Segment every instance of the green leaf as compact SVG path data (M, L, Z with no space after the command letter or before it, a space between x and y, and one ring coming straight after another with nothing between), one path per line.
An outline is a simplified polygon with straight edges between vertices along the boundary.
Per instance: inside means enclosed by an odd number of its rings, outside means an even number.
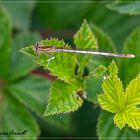
M139 131L136 131L132 129L127 127L127 126L121 130L116 127L115 126L113 120L113 115L110 113L103 111L102 111L99 118L97 128L97 133L99 137L100 140L108 139L115 140L120 140L124 139L131 140L135 138L135 139L139 139L140 138L140 134Z
M36 66L31 59L30 59L26 56L20 53L18 53L19 49L20 49L24 46L27 46L31 44L32 43L38 42L36 41L40 39L40 36L38 34L34 34L27 32L25 33L23 33L18 35L14 38L12 47L13 49L12 48L11 63L11 70L12 68L11 74L10 76L11 80L15 80L19 78L24 76L30 72L34 69L35 69Z
M121 76L123 80L124 78L124 85L126 86L131 79L134 78L135 78L135 76L139 73L140 69L139 61L140 59L140 54L139 56L140 50L140 46L139 48L140 42L140 27L139 27L135 29L134 29L130 35L129 35L124 44L124 47L122 52L125 53L130 53L135 55L135 58L131 59L132 60L128 59L124 59L124 61L122 58L121 63Z
M128 1L130 2L125 3L122 1L121 3L121 1L117 3L108 4L107 7L112 10L117 11L119 13L123 14L136 15L140 15L140 5L139 1L135 1L134 3L134 1L132 2Z
M1 78L5 80L6 79L8 79L9 75L9 54L10 50L11 38L11 28L9 18L7 14L4 9L3 10L0 6L0 33L1 31L0 38L0 80Z
M79 30L75 35L74 37L75 41L75 44L77 48L84 48L82 49L86 48L84 49L88 48L92 48L96 49L98 48L97 41L87 22L88 21L84 20Z
M114 119L114 123L120 128L122 129L127 123L129 127L130 127L137 130L140 129L140 108L139 108L135 106L140 104L140 84L139 86L140 80L140 74L135 78L137 79L133 79L127 87L124 95L124 91L123 86L121 82L117 76L117 67L115 63L116 62L112 62L109 67L109 69L110 75L103 81L103 85L104 94L99 95L98 98L99 103L103 109L113 113L115 113Z
M38 56L35 52L33 48L34 48L34 45L29 45L31 46L25 47L19 50L19 52L23 53L28 56L29 56L34 59L37 59Z
M128 124L128 126L132 128L137 130L140 129L140 108L133 107L129 107L129 109L127 105L127 109L124 110L126 111L121 112L116 114L114 118L114 121L119 128L122 128L126 125L124 124Z
M136 78L132 80L126 88L126 92L125 90L127 96L126 97L126 104L129 105L136 105L140 104L140 73Z
M9 94L5 93L6 94L0 93L1 99L2 99L0 103L0 111L1 109L0 116L0 132L8 132L12 130L14 130L14 132L20 132L20 133L27 130L27 133L24 135L13 135L15 134L8 136L4 136L4 138L1 134L1 139L5 139L9 140L13 139L14 140L24 140L28 137L32 140L38 139L37 138L40 132L37 124L33 117L29 111L13 97Z
M46 105L46 104L48 101L48 95L50 86L50 82L47 79L40 76L31 75L21 81L20 81L13 83L7 87L8 91L18 100L23 104L29 108L34 111L39 115L41 116L44 112Z
M29 29L31 22L30 24L33 8L34 10L35 5L34 1L30 1L29 4L25 3L21 3L23 4L19 3L21 2L11 3L7 1L3 1L2 4L4 7L8 12L11 18L12 23L12 27L13 26L18 29L27 30Z
M98 100L102 108L113 113L114 113L118 112L122 107L123 109L124 101L124 91L122 83L118 77L117 76L117 67L114 61L109 65L109 68L110 76L106 77L106 78L103 82L102 86L104 91L104 94L102 94L98 96Z
M75 81L76 76L75 75L76 59L75 55L71 54L59 53L60 54L55 54L55 59L53 60L49 63L47 68L51 71L51 74L58 77L59 79L64 80L64 81L69 83L70 82Z
M21 53L22 52L33 57L39 65L45 67L43 68L48 69L50 70L52 75L56 76L60 79L65 81L66 82L76 81L75 80L75 72L76 60L76 56L72 54L68 53L59 52L49 53L48 55L44 52L37 55L33 49L33 46L29 47L21 49ZM42 45L54 46L59 48L61 47L68 48L70 47L66 44L65 44L63 40L59 40L54 38L43 40L39 43ZM55 56L55 59L51 60L49 64L47 61L48 59L53 56Z
M49 103L44 114L45 116L52 115L58 113L67 113L77 110L82 104L82 99L78 96L77 91L81 90L81 88L77 87L75 86L77 85L68 84L58 80L56 81L55 81L50 91L50 94Z
M75 73L76 60L76 56L72 54L68 53L62 53L64 52L56 53L58 52L54 53L55 59L50 62L47 66L46 68L50 70L52 74L59 77L59 79L66 81L64 82L69 82L73 80L75 76L75 75L74 71ZM46 39L47 40L41 41L41 44L46 45L51 45L62 48L62 47L65 48L69 48L71 47L66 44L65 44L63 40L51 39L50 40Z
M87 48L89 49L90 48L94 50L94 51L97 50L98 46L97 44L97 40L95 36L91 30L87 22L86 21L85 19L81 26L79 30L75 35L74 38L74 42L75 44L78 49L87 49ZM83 71L85 67L89 62L89 61L92 56L83 54L80 54L76 57L78 58L79 66L79 74L82 75L83 75Z
M112 77L112 78L116 76L117 76L118 72L118 69L116 63L113 61L109 66L108 70L109 68L109 72Z

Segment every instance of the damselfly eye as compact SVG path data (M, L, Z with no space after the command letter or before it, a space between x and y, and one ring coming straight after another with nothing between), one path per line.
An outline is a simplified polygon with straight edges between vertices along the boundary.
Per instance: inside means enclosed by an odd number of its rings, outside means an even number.
M38 41L35 46L35 52L38 53L38 49L39 43Z

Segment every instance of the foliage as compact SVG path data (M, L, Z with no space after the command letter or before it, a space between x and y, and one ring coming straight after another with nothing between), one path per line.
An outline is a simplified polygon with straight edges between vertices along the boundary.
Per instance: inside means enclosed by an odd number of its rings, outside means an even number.
M75 85L69 84L63 83L65 82L60 81L56 80L58 81L55 81L52 87L50 92L49 103L45 112L44 115L51 115L57 113L63 113L63 112L65 113L70 112L75 110L80 107L82 103L82 99L76 95L76 93L79 89Z
M38 52L38 54L36 54L34 50L34 46L30 46L19 50L22 52L28 55L32 56L32 57L39 65L44 67L45 68L49 69L52 75L57 76L58 80L54 82L50 91L50 96L49 103L47 107L44 115L49 115L57 113L65 113L70 112L76 110L81 106L83 101L82 101L81 97L78 96L78 92L82 92L81 93L84 98L85 90L85 83L84 83L86 76L84 76L84 68L89 64L91 57L87 56L79 55L77 56L73 54L65 53L58 53L52 52L55 57L48 65L47 61L48 57L44 52ZM84 21L80 29L76 34L74 37L75 43L76 44L78 48L85 48L83 47L90 48L97 48L97 41L86 21ZM62 40L52 38L50 39L43 40L38 44L47 46L47 45L51 46L69 48L71 47ZM104 70L104 68L99 70L101 74ZM76 68L78 64L78 69L76 69ZM97 70L96 72L94 71L93 73L97 73Z
M40 131L37 123L31 112L29 109L35 112L39 115L43 114L42 110L42 106L45 105L47 98L46 94L47 94L49 86L50 86L50 82L46 81L46 79L39 76L29 75L29 74L35 67L33 63L30 59L23 55L16 52L22 47L23 47L23 44L28 45L31 43L35 43L40 37L36 34L33 34L28 32L17 35L15 37L13 40L11 34L12 32L10 19L9 19L8 15L3 8L0 8L0 28L1 32L0 39L0 91L0 132L9 132L14 129L14 132L22 132L27 129L27 134L23 136L19 137L15 135L12 135L5 138L8 139L25 139L25 137L32 137L29 139L36 139L36 138L40 133ZM2 140L6 137L1 137ZM25 91L26 88L26 93Z
M139 70L139 60L140 28L135 26L140 25L139 10L139 5L138 1L134 2L120 0L107 4L103 2L98 3L74 2L68 2L45 3L36 1L19 1L5 1L0 2L0 29L1 33L0 38L0 132L13 130L20 133L24 129L28 131L26 136L20 136L14 135L7 137L0 136L0 139L26 139L27 136L31 139L40 139L46 137L85 137L91 137L102 139L138 139L140 138L139 129ZM49 56L45 53L36 53L33 48L35 43L40 40L41 45L54 45L57 47L64 47L71 49L70 43L73 49L75 45L79 49L86 49L90 48L94 51L131 53L136 55L136 59L128 59L114 58L114 61L111 65L112 57L100 57L78 54L78 55L67 53L49 53ZM36 32L37 30L42 36L42 38L46 38L46 34L54 38L45 39L41 40L40 36ZM76 35L75 30L86 17ZM57 79L51 82L45 76L50 77L50 76ZM103 81L104 94L99 95L102 91L101 85ZM109 69L110 75L106 77L108 73L106 66L110 64ZM27 57L18 51L20 50L31 57ZM70 39L74 33L74 42ZM48 61L54 55L55 59ZM67 40L68 44L60 38ZM132 34L128 35L132 30ZM43 66L45 70L41 70ZM98 103L97 96L100 102ZM40 76L41 73L44 77ZM50 72L48 75L48 69ZM103 110L99 107L100 105ZM124 42L125 37L126 41Z
M89 57L86 58L78 56L78 59L74 54L75 60L71 59L72 61L70 64L70 59L63 61L64 59L63 55L66 55L65 58L68 58L70 54L57 53L53 52L56 59L57 60L54 59L51 64L47 65L47 60L48 56L43 52L38 52L39 54L35 54L33 46L29 47L28 47L21 49L21 53L22 52L26 54L33 55L36 60L37 63L44 67L49 69L55 77L56 75L58 79L54 84L50 92L50 96L49 103L45 112L45 115L49 115L57 113L64 113L72 111L77 109L81 104L82 99L75 97L78 96L75 92L82 91L84 94L84 88L82 88L83 82L83 74L84 69L80 74L75 75L75 70L76 64L79 64L79 61L82 62L82 69L80 66L78 67L80 70L85 68L90 60ZM134 129L139 129L139 125L138 120L139 115L138 113L139 109L135 105L139 104L139 99L138 102L133 104L133 100L131 105L131 102L130 104L131 96L127 101L127 98L132 91L130 92L129 86L132 88L139 82L138 77L135 83L134 81L135 84L131 84L126 88L126 92L124 97L124 91L123 86L120 80L117 76L118 70L116 65L114 61L109 67L110 76L106 78L103 83L104 94L103 95L99 95L98 98L99 102L103 109L104 109L113 113L116 113L114 119L114 121L119 128L122 128L127 124ZM96 40L94 36L90 36L91 32L92 33L88 26L86 22L84 21L80 29L76 35L75 40L75 44L76 42L77 46L82 46L83 43L85 48L87 44L84 44L84 41L90 45L97 46ZM65 46L66 48L70 47L66 44L66 46L63 40L51 39L50 40L46 39L47 40L43 40L39 43L42 45L49 45L58 47ZM68 70L63 68L62 67L61 65L65 66L73 64ZM138 89L136 89L135 94L138 94ZM91 42L86 40L91 38ZM135 95L134 95L134 101L136 96L137 97L139 96ZM61 93L58 92L61 87ZM127 114L130 110L132 113ZM73 82L75 85L71 86ZM87 37L83 37L84 34ZM57 63L57 68L55 67ZM80 79L82 79L80 84ZM136 122L133 124L134 120ZM87 30L88 33L84 30ZM84 61L81 60L84 58ZM72 74L72 75L73 76L68 76ZM60 70L58 73L58 69ZM57 94L59 93L59 97ZM31 50L32 48L32 51L28 51ZM69 78L71 77L74 79ZM93 44L92 42L93 39ZM101 72L103 71L102 69ZM69 85L66 84L71 84ZM113 94L115 93L116 95Z
M130 35L129 35L124 43L124 47L123 48L122 53L132 53L136 55L136 58L131 60L125 59L121 59L118 64L120 72L119 74L121 77L123 83L123 87L126 87L131 79L135 78L135 77L139 72L139 63L138 65L139 59L139 34L140 32L139 27L135 29L134 29ZM139 131L135 131L135 130L131 128L126 125L124 128L120 129L117 128L119 127L115 127L113 120L113 114L111 113L105 112L107 111L102 111L100 115L99 120L97 125L97 129L98 135L100 139L109 138L116 140L117 139L125 138L129 139L133 139L134 137L139 139ZM101 94L101 91L100 92Z
M140 95L139 90L140 84L139 86L140 80L140 75L137 76L136 79L133 79L126 88L126 90L124 91L122 83L118 77L117 76L118 70L116 65L115 62L112 62L109 67L109 71L110 75L103 81L103 87L104 93L103 95L99 95L98 98L99 103L103 109L113 113L115 113L114 119L114 123L120 128L122 129L127 123L129 127L131 127L136 130L140 129L140 109L136 106L140 104Z

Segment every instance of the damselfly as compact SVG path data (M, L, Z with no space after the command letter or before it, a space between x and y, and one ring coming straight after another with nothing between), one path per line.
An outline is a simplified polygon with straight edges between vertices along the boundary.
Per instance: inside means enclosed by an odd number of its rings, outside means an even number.
M132 54L121 54L115 53L101 52L87 51L81 50L67 49L63 48L65 47L59 48L58 48L54 46L48 46L50 45L46 46L48 45L44 46L46 45L40 45L38 42L35 46L35 48L34 48L36 53L40 52L44 52L48 53L53 52L60 52L73 53L88 54L99 56L105 56L114 57L129 58L133 58L136 56Z

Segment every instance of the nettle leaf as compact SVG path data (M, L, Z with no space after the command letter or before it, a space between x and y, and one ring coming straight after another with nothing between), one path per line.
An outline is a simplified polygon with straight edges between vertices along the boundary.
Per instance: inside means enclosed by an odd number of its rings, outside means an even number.
M140 5L139 1L131 2L124 3L123 0L121 3L121 1L117 3L116 2L111 4L108 4L107 7L112 10L116 11L122 14L136 15L140 15Z
M98 47L96 38L89 26L86 20L84 20L79 30L75 35L74 37L75 41L75 44L77 48L81 48L85 49L88 48L92 48L97 49Z
M4 79L4 80L9 78L9 55L10 51L11 37L11 26L9 18L6 12L3 8L0 7L0 33L1 31L0 38L0 78Z
M63 81L58 80L56 81L55 81L50 91L50 94L49 103L44 114L45 116L52 115L58 113L69 113L69 112L77 110L82 104L83 100L78 96L77 91L81 90L82 89L78 87L74 84L68 84L63 82Z
M120 80L117 76L117 67L114 61L109 67L110 76L106 77L106 78L103 82L102 86L104 91L104 94L98 96L98 100L102 108L113 113L115 113L123 106L121 106L124 99L123 100L124 96L123 98L124 92L122 82Z
M132 128L137 130L140 129L140 109L135 107L130 107L130 109L128 105L127 107L128 108L122 111L124 112L117 113L114 118L114 121L119 128L122 128L126 125L124 124L128 124L128 126Z
M109 65L109 72L112 77L113 77L117 76L118 72L118 69L116 63L113 61L111 65Z
M47 53L44 52L36 54L33 48L35 46L31 46L21 49L20 51L34 58L34 59L39 65L44 67L46 69L50 70L52 75L56 76L60 79L66 81L64 82L69 82L73 80L75 77L75 73L74 75L76 63L76 56L72 54L68 53L59 52L59 53L56 52L47 54ZM42 45L54 46L59 48L61 47L65 48L69 48L71 47L66 44L65 44L63 40L60 40L54 38L43 40L39 43ZM49 64L47 60L51 58L53 56L55 57Z
M103 81L103 85L104 94L102 94L98 96L98 100L100 104L103 109L113 113L115 113L114 119L114 123L120 128L123 128L127 123L129 127L130 127L137 130L140 129L140 108L139 108L135 105L139 105L140 103L140 74L135 78L137 79L133 79L126 88L125 93L124 91L122 83L118 77L117 76L117 67L115 63L116 62L112 62L109 67L109 69L110 75Z
M54 59L48 64L46 68L50 70L52 74L59 77L59 79L66 81L64 82L69 82L73 80L75 76L74 71L75 73L76 60L76 56L72 54L68 53L59 52L58 54L57 52L52 54L55 56L55 59ZM40 44L45 45L55 46L59 48L69 48L71 47L66 44L65 44L63 40L54 39L50 39L50 40L47 39L42 41L41 40ZM46 65L46 62L45 63Z
M61 48L65 46L65 42L63 40L59 40L54 38L49 38L51 39L41 40L40 44L45 45L51 46L52 45L58 47L56 48Z
M46 61L48 60L50 56L49 56L44 52L38 52L38 54L35 52L34 47L35 46L32 46L21 49L20 51L26 54L31 56L40 66L44 66L44 68L49 69L52 75L53 75L57 76L59 80L55 82L54 83L51 89L50 94L49 102L45 112L44 115L50 115L58 113L67 113L75 110L79 108L82 104L83 100L79 97L77 93L80 89L80 91L84 88L81 88L81 83L78 81L77 80L74 71L75 73L76 60L76 56L72 54L67 53L63 53L59 52L60 53L54 52L49 54L55 56L55 59L51 60L50 64ZM60 48L65 47L63 48L68 48L70 47L66 44L65 44L63 40L60 40L52 38L50 39L43 40L38 44L46 46L54 46Z
M37 54L34 50L33 47L34 49L34 45L29 45L31 46L25 47L19 50L19 52L23 53L28 56L32 57L33 59L37 59L38 55Z
M95 36L89 26L87 22L86 21L85 19L81 26L79 30L75 35L74 38L74 42L77 48L80 49L87 49L87 48L89 49L90 48L95 51L96 49L97 51L98 46L96 37ZM76 57L78 58L79 68L79 74L82 75L83 73L83 71L85 67L89 62L90 58L94 56L80 54Z

